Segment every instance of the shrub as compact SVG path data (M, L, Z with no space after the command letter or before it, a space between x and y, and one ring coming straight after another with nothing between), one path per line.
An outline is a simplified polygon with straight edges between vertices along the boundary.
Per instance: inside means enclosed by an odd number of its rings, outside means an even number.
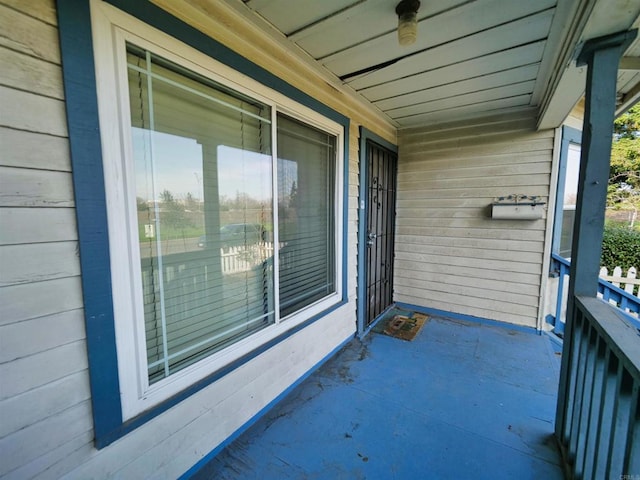
M610 272L617 266L621 267L623 272L633 266L640 269L640 231L619 226L611 225L606 225L604 230L601 260L601 266L607 267Z

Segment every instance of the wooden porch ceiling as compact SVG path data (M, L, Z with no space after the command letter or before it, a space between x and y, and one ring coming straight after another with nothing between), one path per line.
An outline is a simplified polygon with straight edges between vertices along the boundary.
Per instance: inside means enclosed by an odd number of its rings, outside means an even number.
M594 27L591 15L599 4L609 4L605 9L618 8L619 0L540 0L534 1L474 0L423 0L418 15L418 39L414 45L401 47L396 38L397 19L395 8L399 0L327 0L323 1L277 0L243 0L246 6L326 69L387 115L400 128L411 127L529 109L539 117L559 83L554 81L554 70L566 68L586 26ZM620 100L638 99L640 42L636 41L628 53L628 58L619 75ZM629 28L640 12L640 0L630 0L619 23L606 28Z

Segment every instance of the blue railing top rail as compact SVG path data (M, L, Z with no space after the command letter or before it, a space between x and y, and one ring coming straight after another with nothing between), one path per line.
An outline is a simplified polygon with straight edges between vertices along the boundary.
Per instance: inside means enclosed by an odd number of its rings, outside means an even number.
M626 313L623 309L640 314L640 299L628 292L599 277L598 282L598 293L603 294L603 300L607 302L611 300L616 302L624 315L632 324L636 329L640 329L640 319ZM553 253L552 258L556 263L560 265L559 274L569 274L570 260Z
M629 325L621 315L621 311L613 306L592 297L586 297L576 296L578 307L586 316L597 331L600 336L605 339L609 347L635 379L640 379L640 349L638 349L638 338L633 331L633 326Z

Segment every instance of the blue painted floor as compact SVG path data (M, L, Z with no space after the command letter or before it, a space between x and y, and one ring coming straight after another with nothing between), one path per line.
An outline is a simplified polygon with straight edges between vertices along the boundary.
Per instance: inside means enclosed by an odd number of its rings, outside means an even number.
M282 402L196 474L197 479L490 479L563 479L559 454L552 436L560 358L553 350L548 337L498 327L431 317L416 339L411 343L372 332L364 341L355 340L296 389Z

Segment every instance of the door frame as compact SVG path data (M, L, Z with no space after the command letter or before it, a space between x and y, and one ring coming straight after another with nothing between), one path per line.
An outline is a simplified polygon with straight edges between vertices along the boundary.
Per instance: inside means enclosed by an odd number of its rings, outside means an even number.
M365 316L366 309L367 267L366 254L367 242L366 236L367 230L367 215L369 207L368 202L368 172L367 141L371 141L389 150L398 156L398 147L369 130L364 127L360 126L359 151L359 190L358 221L358 262L357 270L358 274L357 289L357 335L361 338L367 335L376 322L367 326ZM395 216L395 212L391 214Z

